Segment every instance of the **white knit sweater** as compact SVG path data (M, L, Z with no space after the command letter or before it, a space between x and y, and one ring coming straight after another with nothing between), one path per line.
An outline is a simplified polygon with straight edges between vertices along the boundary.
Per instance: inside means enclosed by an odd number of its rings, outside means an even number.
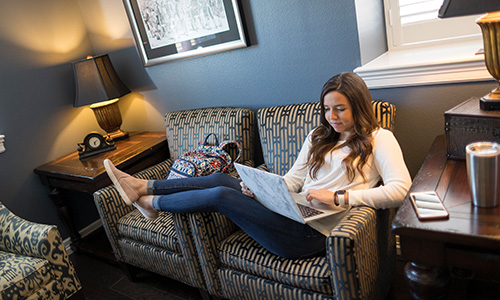
M379 129L373 132L373 140L374 146L373 151L363 169L366 178L366 182L361 175L357 174L352 182L348 181L345 169L342 165L342 161L348 154L350 149L346 147L332 151L324 158L326 162L319 171L315 180L310 177L309 169L304 167L311 144L311 132L308 136L294 165L284 177L289 190L296 192L306 193L308 189L326 189L331 191L344 190L350 191L348 197L350 206L366 205L378 209L382 209L400 206L411 185L411 177L405 164L401 149L396 139L391 131L384 129ZM377 186L379 180L383 180L383 185Z

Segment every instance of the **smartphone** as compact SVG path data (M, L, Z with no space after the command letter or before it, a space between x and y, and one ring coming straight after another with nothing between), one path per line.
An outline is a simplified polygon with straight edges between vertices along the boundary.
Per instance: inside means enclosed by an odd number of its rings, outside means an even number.
M427 191L425 192L416 192L410 193L410 199L416 212L417 216L420 220L425 220L446 219L449 217L449 213L439 197L434 191Z

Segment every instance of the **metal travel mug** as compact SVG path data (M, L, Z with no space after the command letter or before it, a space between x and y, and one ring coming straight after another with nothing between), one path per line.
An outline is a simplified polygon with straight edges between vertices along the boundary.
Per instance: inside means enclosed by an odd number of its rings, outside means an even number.
M466 162L468 179L472 195L472 200L474 205L480 207L494 207L499 204L500 190L500 145L492 142L477 142L466 145Z

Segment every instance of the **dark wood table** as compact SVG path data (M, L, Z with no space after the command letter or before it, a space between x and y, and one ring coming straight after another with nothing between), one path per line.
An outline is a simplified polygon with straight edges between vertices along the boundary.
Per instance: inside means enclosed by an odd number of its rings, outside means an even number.
M112 183L104 170L103 161L108 158L118 167L128 173L135 173L146 168L162 161L169 157L169 153L166 136L164 132L140 132L138 133L131 133L129 138L115 142L116 149L112 151L106 152L80 160L77 151L71 153L53 161L47 163L36 168L34 172L39 175L43 184L49 187L49 196L57 208L58 214L60 218L69 231L72 245L78 251L82 243L82 239L75 225L68 207L68 203L71 199L65 196L64 190L77 191L91 194L98 190Z
M475 280L500 281L500 207L490 208L481 208L473 206L467 177L465 160L455 160L447 158L445 136L438 136L434 142L413 182L410 192L425 191L436 191L443 201L450 214L449 219L436 221L419 221L407 195L393 222L393 231L400 237L401 255L408 262L405 268L411 295L417 299L437 299L441 298L458 299L466 297L468 284Z

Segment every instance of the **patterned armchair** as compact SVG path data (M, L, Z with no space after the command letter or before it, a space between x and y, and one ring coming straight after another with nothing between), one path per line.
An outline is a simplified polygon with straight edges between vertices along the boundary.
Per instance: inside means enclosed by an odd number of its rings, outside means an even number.
M287 299L384 299L389 291L395 269L395 239L391 232L390 227L395 210L377 210L367 207L354 207L333 230L327 238L327 252L325 256L306 259L291 260L279 257L267 251L242 231L226 224L220 225L199 215L193 221L193 230L209 291L212 295L233 300L246 299L250 300ZM275 173L283 175L291 168L309 131L318 125L320 112L319 102L280 106L260 109L257 114L258 126L265 163L263 168ZM374 101L373 104L381 126L393 130L395 107L387 102Z
M0 202L0 279L1 299L66 299L72 296L84 298L82 292L76 293L82 288L74 268L65 249L62 238L56 226L33 223L16 216Z
M94 200L100 215L108 238L110 242L117 260L130 271L129 265L148 270L177 280L199 289L202 294L206 294L207 288L192 235L190 222L194 214L177 214L165 212L161 212L159 217L153 221L148 221L132 206L125 206L114 186L109 186L94 193ZM241 143L242 149L242 163L253 165L254 133L256 120L254 111L242 108L220 107L189 110L167 113L165 117L167 138L171 157L165 161L133 175L145 179L165 179L174 160L180 155L197 147L199 142L204 140L205 136L211 133L217 134L219 141L226 140L235 140ZM206 214L203 219L219 218L218 214ZM233 158L236 153L230 153Z

